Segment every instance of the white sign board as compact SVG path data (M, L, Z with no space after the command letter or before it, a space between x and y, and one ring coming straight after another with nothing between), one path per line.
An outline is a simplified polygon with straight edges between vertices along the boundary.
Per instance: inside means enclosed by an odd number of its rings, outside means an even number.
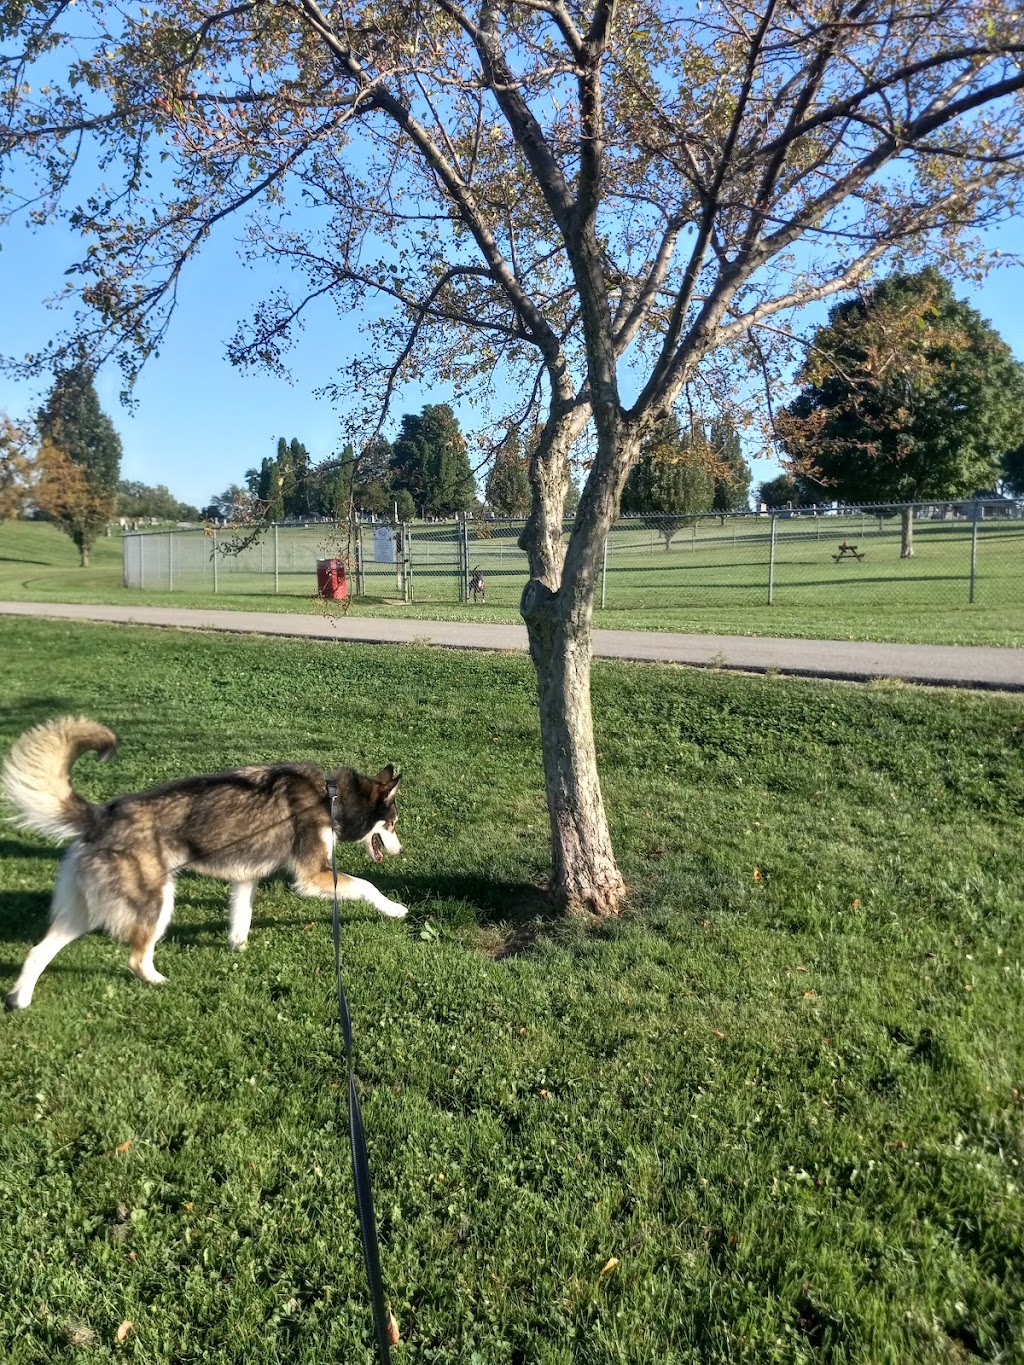
M374 562L391 564L395 563L395 540L394 533L391 527L383 525L374 526Z

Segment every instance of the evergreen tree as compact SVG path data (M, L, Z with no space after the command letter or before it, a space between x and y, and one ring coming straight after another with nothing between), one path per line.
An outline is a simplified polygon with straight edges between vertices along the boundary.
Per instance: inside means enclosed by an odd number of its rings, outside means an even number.
M288 446L287 455L287 465L290 482L290 492L284 495L285 515L290 517L303 518L316 514L316 499L314 482L312 478L312 466L309 451L297 438L292 438Z
M675 534L687 524L692 524L693 514L710 511L714 495L714 483L709 469L711 461L704 433L683 429L674 412L659 424L644 444L640 458L627 478L621 504L623 512L656 515L655 525L664 539L667 552Z
M411 496L406 489L397 490L393 500L393 506L399 522L405 523L414 520L416 512L415 505Z
M813 348L799 375L803 391L779 418L784 449L808 471L800 480L816 490L815 500L837 497L853 503L906 503L935 499L958 499L993 484L1002 454L1024 436L1024 369L992 327L971 307L955 298L951 285L932 267L913 275L892 275L866 294L837 304L815 336ZM902 558L913 555L912 508L903 513Z
M367 445L358 457L354 477L355 481L353 494L355 503L360 510L377 515L386 515L391 506L394 475L392 467L394 454L391 444L383 437L377 436Z
M315 504L319 514L330 517L337 521L348 520L351 509L356 458L352 445L347 443L337 458L328 460L310 471L309 480L311 487L310 502Z
M284 517L284 502L282 488L283 476L277 460L264 457L255 487L254 495L263 511L263 518L272 523L279 522Z
M405 413L402 417L398 436L393 445L392 474L392 489L404 489L409 492L419 510L425 513L427 480L426 468L427 454L422 414Z
M418 414L405 414L394 447L392 493L404 488L410 493L416 506L426 515L449 517L472 509L475 501L475 486L465 441L457 419L449 405L428 405Z
M498 449L486 483L485 497L490 509L500 515L512 517L524 517L530 508L531 493L527 473L527 462L517 432L512 430Z
M120 439L110 419L101 410L91 368L82 362L56 374L54 384L37 418L48 473L46 493L38 500L40 508L61 526L79 549L82 567L88 566L90 546L115 513L122 450ZM74 479L74 491L69 483L68 498L58 496L59 455L82 474L81 480Z
M739 434L728 419L719 419L711 423L708 440L714 465L713 472L714 493L712 505L713 510L721 512L748 511L751 479L751 471L743 455Z

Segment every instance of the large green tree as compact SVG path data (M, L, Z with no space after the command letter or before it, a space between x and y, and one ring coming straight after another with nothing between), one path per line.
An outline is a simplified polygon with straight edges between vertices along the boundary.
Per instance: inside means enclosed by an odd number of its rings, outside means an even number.
M784 508L799 505L802 500L802 491L798 480L788 473L784 473L772 479L761 483L758 492L758 502L770 509Z
M1024 369L992 327L972 307L956 298L950 283L930 267L913 275L897 274L831 309L827 323L818 330L799 376L803 390L779 419L785 449L801 470L801 483L818 500L838 499L858 503L908 503L933 499L957 499L994 484L1002 455L1016 439L1024 439ZM913 555L913 509L903 508L902 557Z
M606 914L620 909L624 895L600 788L590 702L591 623L603 549L630 468L650 432L687 391L695 410L741 365L775 377L797 308L841 293L909 253L973 267L970 230L1007 212L1020 200L1024 37L1017 0L941 0L923 7L878 0L678 6L663 0L403 0L217 4L210 0L165 0L148 7L38 0L8 6L0 81L0 157L17 161L4 209L67 215L85 244L75 275L82 307L68 331L96 357L115 352L129 380L164 337L192 255L239 216L244 250L278 261L273 292L230 343L233 360L280 370L305 311L333 303L346 342L358 318L366 344L327 387L370 430L407 381L447 383L499 425L542 423L530 464L531 508L522 539L531 575L520 602L536 674L555 892L561 903ZM569 537L562 535L571 461L584 437L587 475ZM103 190L78 163L101 159Z
M684 429L674 413L658 425L644 443L640 458L629 473L623 493L621 505L624 512L644 514L652 518L664 540L666 553L675 535L686 525L692 524L694 514L711 510L715 491L711 453L703 432Z
M468 457L466 442L457 418L449 405L428 405L418 414L406 414L402 419L400 432L393 446L393 468L392 493L406 489L424 516L446 517L472 510L475 503L475 484Z
M1024 441L1010 450L1004 453L1000 461L1000 473L1002 481L1009 492L1019 497L1024 495Z
M40 508L63 528L79 550L81 565L87 568L92 542L103 532L116 510L122 451L121 442L111 419L101 410L91 367L81 361L56 373L52 387L36 418L49 476L46 482L48 497L38 499ZM70 480L67 497L50 496L58 489L58 454L82 476L73 480L76 495L72 497Z
M494 512L502 516L513 517L524 517L530 508L530 489L528 471L528 457L523 449L517 431L513 429L503 439L494 456L486 482L485 495L487 503Z

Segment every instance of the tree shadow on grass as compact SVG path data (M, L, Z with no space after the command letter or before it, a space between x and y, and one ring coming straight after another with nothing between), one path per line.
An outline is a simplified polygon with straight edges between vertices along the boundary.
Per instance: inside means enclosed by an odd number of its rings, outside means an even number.
M0 941L34 943L44 934L48 923L48 912L51 898L50 892L10 891L0 893Z
M13 704L6 704L0 707L0 731L9 733L12 740L28 728L59 715L78 714L80 708L78 703L65 697L49 696L45 697L27 697Z
M479 947L487 956L496 959L522 955L530 950L541 936L560 922L562 915L553 904L544 885L525 881L491 877L478 873L439 872L434 874L406 875L376 879L385 893L410 905L409 925L418 929L434 918L432 906L437 905L437 919L442 927L474 929L479 933Z
M0 860L4 860L20 858L29 859L42 859L53 856L55 851L52 847L13 838L6 838L0 837Z

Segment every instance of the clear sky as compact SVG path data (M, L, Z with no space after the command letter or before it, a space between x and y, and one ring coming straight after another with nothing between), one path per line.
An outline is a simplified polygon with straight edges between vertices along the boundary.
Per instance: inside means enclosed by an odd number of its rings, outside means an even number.
M225 359L225 344L237 324L274 282L290 285L289 278L277 280L272 266L250 269L238 260L230 227L210 241L203 256L186 272L179 295L179 307L162 354L148 362L136 390L137 406L132 412L119 405L120 375L116 370L101 371L97 381L101 402L120 432L124 450L122 477L167 486L182 500L201 506L274 451L278 436L300 439L318 461L340 447L341 416L316 392L361 345L357 319L342 321L329 306L311 320L292 354L294 385L257 370L237 371ZM44 306L44 300L59 293L80 246L61 226L34 231L20 225L6 228L0 247L0 354L19 356L42 345L59 328L59 314ZM1024 265L1012 264L994 272L982 284L960 283L956 291L990 320L1022 361L1024 357ZM17 383L0 374L0 409L14 418L26 418L36 410L49 382ZM450 389L426 391L415 386L401 393L392 411L418 410L426 401L459 403ZM1024 226L1019 218L990 239L1005 253L1024 252ZM753 470L754 485L778 472L774 461L757 460ZM469 430L473 414L465 413L463 427Z

